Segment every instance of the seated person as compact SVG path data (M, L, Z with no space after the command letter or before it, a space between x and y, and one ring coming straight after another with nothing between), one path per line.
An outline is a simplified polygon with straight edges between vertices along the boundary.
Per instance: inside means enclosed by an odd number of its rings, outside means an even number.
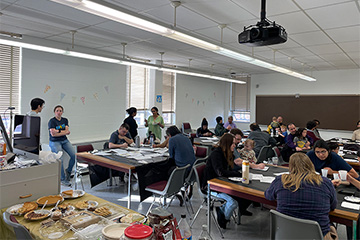
M234 128L237 128L236 124L233 122L233 117L231 116L228 117L228 122L225 123L224 126L226 129L230 130ZM230 129L229 127L230 125Z
M169 139L166 135L165 140L163 143L153 144L153 148L166 148L164 147L168 148L169 144L168 145L169 141Z
M328 145L330 149L330 151L335 153L338 154L339 152L339 144L335 142L329 142Z
M315 121L308 121L306 125L307 132L308 136L312 138L315 143L317 141L321 139L317 137L314 131L315 131L317 125Z
M235 146L235 140L233 134L224 134L221 138L218 145L214 149L211 153L206 163L205 169L203 170L203 174L201 183L201 187L206 193L207 189L207 181L214 178L221 177L240 177L243 175L238 171L233 170L234 165L233 158L233 153ZM211 194L226 201L222 206L216 208L217 214L217 220L220 227L226 229L227 222L229 222L234 210L239 206L241 206L236 200L235 198L227 194L215 191L211 191Z
M276 140L270 136L267 132L262 132L258 124L256 123L252 123L250 126L251 133L249 134L248 139L251 139L255 141L255 146L254 150L257 157L262 147L268 145L275 146L276 144Z
M206 118L203 118L201 125L202 126L198 128L196 133L197 137L211 137L215 134L211 132L208 128L208 120L207 122Z
M274 116L272 119L272 121L268 126L267 131L270 135L272 132L275 136L276 132L276 129L280 127L280 125L277 121L277 117Z
M150 138L153 137L153 145L156 144L160 144L160 139L156 138L155 134L150 131L149 134L149 136L148 137L144 139L143 144L145 144L149 145L150 143Z
M318 126L320 125L320 121L316 119L312 120L316 123L316 126L314 130L313 131L315 135L318 139L322 140L322 139L318 130Z
M326 239L337 239L337 233L335 227L330 224L329 211L334 210L337 205L337 201L336 192L330 180L317 174L311 161L304 153L296 153L291 155L289 163L289 174L284 174L280 176L277 176L270 186L265 192L265 198L272 201L277 201L277 211L292 217L317 221L321 228L325 240Z
M310 142L307 137L307 130L304 128L299 128L296 133L296 135L293 140L296 147L301 148L303 150L311 149L310 148Z
M215 128L215 135L220 137L226 133L231 129L231 126L228 126L228 128L225 128L223 123L222 117L220 116L219 115L216 119L217 124Z
M291 123L287 125L289 133L287 136L285 144L282 150L281 149L281 154L284 160L284 161L288 162L290 157L294 152L298 151L302 151L302 149L296 146L295 142L294 144L294 139L296 135L297 130L295 125L292 123Z
M282 145L285 144L287 135L288 135L287 129L286 125L281 125L280 128L279 132L279 136L275 139L278 141L278 145Z
M326 169L328 170L328 174L332 175L333 173L337 173L338 170L346 170L352 177L357 178L359 177L358 173L345 161L338 155L335 153L330 151L330 149L327 143L323 140L319 140L315 143L314 148L314 150L309 151L307 154L310 159L313 163L317 172L321 173L321 169Z
M129 125L125 123L123 123L118 130L115 131L111 134L109 142L109 148L126 148L131 144L134 142L129 132Z
M185 166L189 163L191 167L195 161L195 156L193 147L189 138L182 134L181 133L179 129L175 126L170 126L166 131L166 133L169 139L169 154L170 158L174 159L175 161L176 166L181 167Z
M234 156L236 155L240 156L234 160L234 163L240 167L241 169L242 161L245 160L249 161L250 168L259 169L264 169L265 165L264 163L256 164L257 162L257 158L255 157L255 153L253 149L255 145L255 143L253 140L249 139L247 139L244 143L244 148L240 149L235 149L234 152Z
M352 140L354 141L356 140L360 140L360 119L357 123L357 129L353 132L352 136Z

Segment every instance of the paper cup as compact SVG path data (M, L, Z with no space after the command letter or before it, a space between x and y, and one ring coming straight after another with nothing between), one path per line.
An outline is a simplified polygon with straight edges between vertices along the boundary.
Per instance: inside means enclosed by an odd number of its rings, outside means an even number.
M274 165L278 165L278 157L272 157L273 166Z
M335 173L333 174L334 180L336 180L340 179L339 176L339 174L337 173Z
M340 176L340 178L342 181L346 181L347 171L345 170L339 170L338 172Z
M327 177L328 173L328 170L326 169L321 169L321 172L323 177Z

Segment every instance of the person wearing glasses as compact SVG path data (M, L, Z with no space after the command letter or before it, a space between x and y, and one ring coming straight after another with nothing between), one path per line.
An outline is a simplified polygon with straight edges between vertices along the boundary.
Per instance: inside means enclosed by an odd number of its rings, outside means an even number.
M314 145L314 150L308 151L307 155L313 163L317 172L321 173L321 169L327 169L329 175L332 175L333 173L337 173L337 171L342 170L346 170L352 177L357 178L359 177L358 173L344 160L338 155L330 150L330 149L327 143L323 140L318 140Z
M151 107L152 116L149 116L148 120L145 120L145 127L148 127L148 134L149 136L150 132L154 134L156 137L157 138L161 140L162 134L162 130L160 129L165 127L163 126L165 126L163 118L159 115L157 107L153 107L152 109Z
M27 113L28 116L38 116L38 114L42 111L45 106L45 101L43 99L39 98L35 98L33 99L32 99L30 103L31 109L32 110Z

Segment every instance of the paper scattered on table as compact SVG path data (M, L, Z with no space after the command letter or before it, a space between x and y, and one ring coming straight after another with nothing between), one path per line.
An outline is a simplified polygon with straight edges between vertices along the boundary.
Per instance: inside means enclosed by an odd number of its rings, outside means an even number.
M128 147L127 150L134 151L139 151L139 148L133 147Z
M256 169L254 168L253 170L266 171L270 168L267 166L266 166L262 169Z
M348 162L358 162L358 160L356 159L349 159L345 158L344 160Z
M289 174L289 172L282 172L280 173L274 173L275 176L279 176L285 174Z
M264 177L263 176L262 174L253 174L252 172L252 180L260 180Z
M108 152L100 151L92 154L95 155L100 155L105 156L112 155L112 153Z
M227 179L234 181L241 182L242 180L242 178L238 177L230 177Z
M209 140L205 139L201 141L204 143L213 143L215 141L211 140Z
M114 153L115 151L116 156L117 155L127 154L129 152L127 151L122 149L116 148L118 149L111 149Z
M272 183L274 181L275 177L263 176L263 177L260 181L260 182L267 183Z
M356 210L360 210L360 204L351 203L344 201L341 203L341 207L352 209Z

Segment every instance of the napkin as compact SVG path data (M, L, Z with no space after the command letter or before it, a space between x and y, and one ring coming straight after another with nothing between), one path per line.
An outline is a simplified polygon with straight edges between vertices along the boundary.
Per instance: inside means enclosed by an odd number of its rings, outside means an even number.
M275 179L275 177L264 176L260 181L260 182L267 183L272 183Z
M356 210L360 210L360 204L351 203L344 201L341 203L341 207L352 209Z

